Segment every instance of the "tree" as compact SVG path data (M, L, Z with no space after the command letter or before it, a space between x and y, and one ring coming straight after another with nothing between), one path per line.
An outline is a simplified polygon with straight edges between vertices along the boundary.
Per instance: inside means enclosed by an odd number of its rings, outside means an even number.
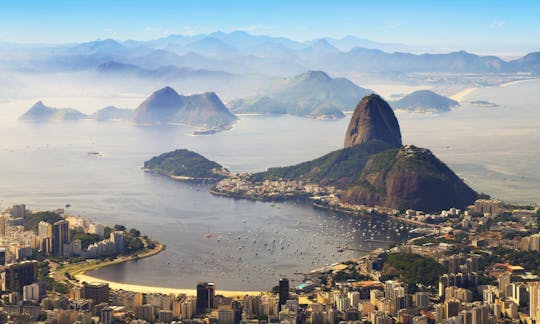
M139 237L141 233L140 232L140 231L134 228L133 228L131 229L130 229L129 233L134 237Z
M123 225L116 224L115 226L114 224L114 229L117 231L125 231L126 229L127 228Z
M133 252L141 249L144 248L144 245L139 238L135 238L131 240L128 246L129 250L129 251Z

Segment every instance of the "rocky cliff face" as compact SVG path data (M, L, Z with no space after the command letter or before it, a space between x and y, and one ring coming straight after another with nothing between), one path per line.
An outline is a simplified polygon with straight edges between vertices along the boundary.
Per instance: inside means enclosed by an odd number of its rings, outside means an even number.
M345 136L344 147L348 147L374 140L378 140L386 142L396 147L401 147L402 143L400 129L397 119L391 107L378 95L373 94L364 97L356 107L350 122Z

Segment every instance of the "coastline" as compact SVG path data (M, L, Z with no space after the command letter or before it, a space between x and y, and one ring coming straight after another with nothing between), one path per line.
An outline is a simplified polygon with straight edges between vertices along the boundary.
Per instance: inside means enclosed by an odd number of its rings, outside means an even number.
M474 92L474 91L478 90L478 87L468 87L470 88L466 88L450 96L449 98L459 102L462 102L464 98Z
M127 256L118 257L112 260L106 261L100 261L95 259L91 259L78 263L68 264L59 268L63 274L68 273L77 279L77 276L83 275L88 271L97 270L111 265L123 263L153 256L165 250L166 246L162 243L156 242L157 244L155 248L138 254L137 253Z
M528 79L516 80L500 84L500 85L498 86L503 88L517 84L524 83L530 81L536 81L540 80L540 78L530 78L532 79Z
M142 170L147 173L154 174L167 177L173 180L190 183L213 183L219 181L219 179L213 178L199 178L188 176L179 176L171 175L152 169L143 167Z
M150 257L158 254L166 248L164 244L158 242L157 247L141 254L136 254L124 257L117 258L109 261L101 261L92 260L77 264L69 265L63 267L64 273L68 273L78 281L73 283L80 286L84 282L98 282L107 283L112 290L123 290L144 293L151 293L196 295L196 289L174 288L150 286L136 284L122 283L106 280L86 274L87 272L96 270L113 265ZM237 291L217 290L216 293L228 297L242 297L246 295L259 295L264 292L258 291Z
M462 102L465 98L465 97L469 95L480 88L481 87L468 87L457 92L450 96L448 97L459 102ZM505 82L498 84L492 86L496 87L505 88L511 86L532 81L536 81L540 80L540 78L531 78L527 79L522 79Z
M84 274L79 274L81 275L76 275L76 278L81 281L94 282L99 282L108 283L110 288L114 290L123 290L135 292L146 293L178 294L185 294L191 296L195 296L197 293L196 289L173 288L163 287L149 286L134 284L121 283L112 281L102 280L102 279ZM226 297L242 297L246 295L260 295L265 292L257 291L238 291L216 290L216 294L222 295Z

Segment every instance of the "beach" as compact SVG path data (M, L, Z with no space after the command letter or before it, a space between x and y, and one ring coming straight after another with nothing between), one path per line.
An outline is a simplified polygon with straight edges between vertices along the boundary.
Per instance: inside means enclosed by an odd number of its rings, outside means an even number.
M122 283L105 280L85 274L89 271L95 270L115 264L136 260L153 256L159 253L165 249L165 245L159 243L155 248L141 254L138 254L125 257L121 257L108 261L103 261L89 260L83 263L68 265L61 269L61 276L62 278L64 273L69 272L79 283L86 282L98 282L107 283L111 289L145 293L180 294L184 294L194 296L197 294L196 289L171 288ZM216 293L227 297L242 297L246 295L259 295L264 292L258 291L241 291L217 290Z
M456 101L461 102L467 96L478 89L477 87L471 87L462 90L450 96L450 98Z
M120 289L128 291L144 293L150 293L173 294L185 294L191 296L196 296L197 294L196 289L169 288L165 287L159 287L130 284L121 283L103 280L99 278L94 277L84 274L78 274L74 276L81 282L85 281L88 282L101 282L108 283L111 289L120 290ZM216 295L222 295L226 297L242 297L246 295L259 295L263 293L259 291L234 291L216 290Z
M534 81L539 79L535 79L531 78L532 79L528 79L518 80L512 81L501 84L499 86L504 88L505 87L506 87L522 83L530 81Z

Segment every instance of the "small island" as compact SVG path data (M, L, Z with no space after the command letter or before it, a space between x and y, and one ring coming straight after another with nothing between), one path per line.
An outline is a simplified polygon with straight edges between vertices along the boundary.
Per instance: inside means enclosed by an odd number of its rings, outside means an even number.
M481 108L492 108L497 107L499 106L495 103L483 100L476 100L468 102L472 105Z
M426 90L420 90L409 94L398 100L389 103L394 110L402 110L416 112L429 112L436 113L449 112L453 108L459 106L459 102L438 94L432 91Z
M72 108L58 108L46 106L41 100L37 102L18 118L22 122L58 122L92 120L100 122L111 121L129 121L138 125L185 125L197 128L193 135L209 135L231 129L238 119L235 115L228 110L216 93L209 92L184 96L179 94L169 86L156 91L151 95L135 109L120 108L113 106L108 106L89 115Z
M173 179L177 180L193 182L217 182L229 176L229 171L219 164L209 160L197 153L184 149L181 149L162 154L151 159L145 162L143 169L147 172L151 172L168 176Z

